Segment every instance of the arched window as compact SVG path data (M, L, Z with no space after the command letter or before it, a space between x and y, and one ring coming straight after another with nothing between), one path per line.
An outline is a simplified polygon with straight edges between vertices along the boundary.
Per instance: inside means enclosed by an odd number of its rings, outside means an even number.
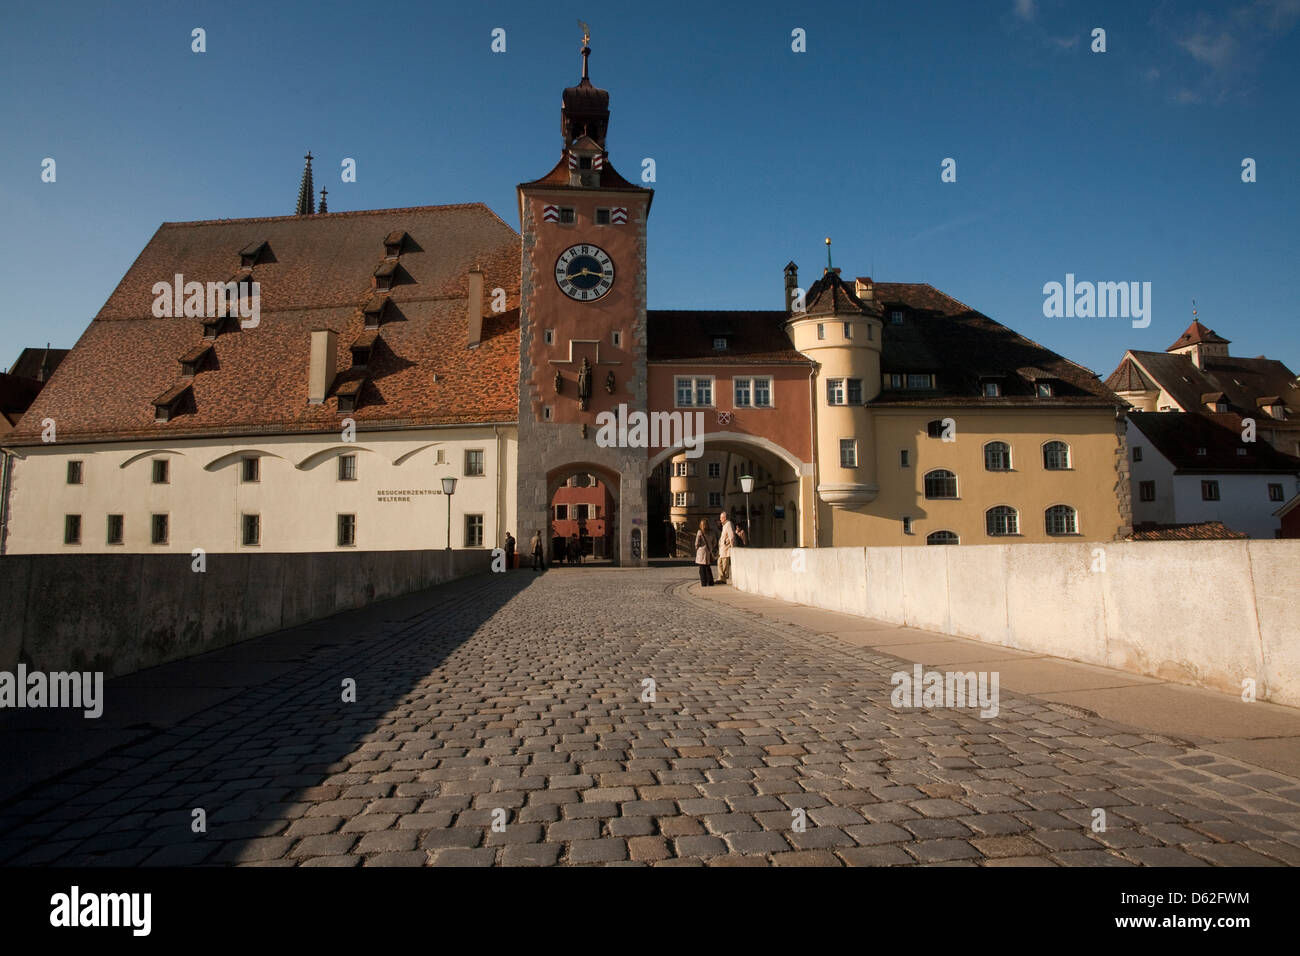
M1045 513L1046 532L1050 535L1070 535L1077 534L1077 512L1073 507L1066 505L1056 505L1047 509Z
M957 478L953 472L943 469L937 469L924 474L924 495L926 499L957 498Z
M986 531L989 536L1002 536L1019 534L1017 509L1007 506L997 506L986 511Z
M1046 470L1067 470L1071 468L1070 450L1067 443L1055 440L1043 444L1043 465Z
M958 534L947 530L940 530L928 534L926 540L926 545L957 545L959 542Z
M992 441L985 444L984 448L985 464L986 470L993 471L1011 471L1011 450L1008 443L1000 441Z
M927 436L933 438L943 438L944 426L943 419L936 419L927 422Z

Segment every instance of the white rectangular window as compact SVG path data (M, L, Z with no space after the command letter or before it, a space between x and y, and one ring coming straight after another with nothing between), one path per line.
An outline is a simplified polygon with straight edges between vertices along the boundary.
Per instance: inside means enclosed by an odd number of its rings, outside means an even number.
M713 403L713 394L714 380L712 376L702 377L675 377L675 384L676 399L678 407L711 407Z
M338 480L343 481L349 481L356 480L356 455L352 454L348 454L339 456L338 467Z
M673 492L673 503L675 507L683 508L687 506L687 492Z
M83 462L79 460L67 461L67 467L66 484L81 484L83 480Z
M111 514L107 516L107 525L106 544L111 545L119 545L123 544L124 538L124 516L120 514Z
M256 546L260 545L260 515L256 514L244 514L242 517L242 535L241 539L244 546Z
M544 332L544 344L549 345L554 345L554 329L546 329Z
M985 382L982 389L984 397L1000 397L1000 385L995 382Z
M483 546L484 519L482 514L466 514L465 519L465 548L477 548Z
M590 515L590 505L587 503L576 503L574 506L574 518L578 521L585 521L589 519Z
M817 337L820 341L825 339L825 331L824 324L819 323L817 326Z
M152 463L152 482L156 484L164 484L169 483L169 461L165 459L155 459Z
M856 468L858 463L857 454L857 444L856 439L848 438L842 438L840 441L840 463L842 468Z
M852 327L850 322L843 322L843 335L846 340L852 340Z
M709 478L721 478L721 462L709 462L707 466L708 471L707 472Z
M848 405L861 405L863 402L862 387L862 383L860 379L846 379L846 396Z
M77 514L65 515L65 525L64 544L81 544L81 515Z
M751 380L747 378L737 378L733 380L734 388L734 407L748 407L751 403Z
M151 514L151 543L158 545L164 545L168 543L169 533L169 516L166 514Z
M242 458L242 481L246 483L254 483L260 481L260 459L254 456Z
M338 514L337 519L337 544L341 547L347 547L354 546L356 542L356 514Z
M903 533L909 535L913 533L913 518L909 516L904 516L902 519Z
M465 451L465 468L464 472L465 476L484 476L484 451L481 449L471 449Z
M827 379L827 405L841 405L845 404L845 379Z

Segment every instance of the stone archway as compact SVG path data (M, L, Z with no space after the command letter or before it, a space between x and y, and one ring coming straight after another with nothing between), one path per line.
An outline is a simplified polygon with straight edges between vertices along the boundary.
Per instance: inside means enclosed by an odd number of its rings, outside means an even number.
M812 540L811 527L805 527L806 513L810 513L807 499L812 493L812 467L791 452L765 438L732 432L704 433L703 453L698 459L686 459L683 446L661 449L649 459L650 472L647 483L647 514L664 515L658 541L651 539L652 555L668 554L675 543L678 557L683 554L701 517L714 525L721 510L726 510L739 527L748 516L750 544L757 547L805 547ZM756 479L748 507L738 478L748 473ZM661 495L663 502L652 500L650 495Z
M575 543L582 557L581 564L589 560L621 564L619 518L622 481L619 473L603 465L587 461L570 463L551 469L547 474L548 528L543 529L546 533L549 560L553 563L569 554Z

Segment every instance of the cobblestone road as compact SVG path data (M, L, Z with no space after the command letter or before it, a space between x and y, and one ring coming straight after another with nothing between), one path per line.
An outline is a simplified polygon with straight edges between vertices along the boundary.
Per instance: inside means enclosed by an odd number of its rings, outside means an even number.
M890 674L910 667L884 655L710 602L691 569L559 569L543 574L487 575L439 592L439 601L408 620L392 620L376 607L355 641L304 657L301 666L51 781L0 808L0 861L11 864L506 865L596 864L969 865L1300 864L1300 785L1154 734L1141 734L1004 691L999 716L982 720L975 710L894 710L889 703ZM206 810L207 833L191 833L192 809ZM340 700L344 678L357 680L357 703ZM1107 812L1106 832L1091 830L1095 807ZM655 681L655 702L641 701L646 678Z

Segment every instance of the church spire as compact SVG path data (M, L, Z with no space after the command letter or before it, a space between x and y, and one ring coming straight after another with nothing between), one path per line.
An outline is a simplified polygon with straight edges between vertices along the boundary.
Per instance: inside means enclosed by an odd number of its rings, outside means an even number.
M323 186L320 192L319 212L323 214L328 213L326 195L327 197L327 189Z
M301 182L295 215L310 215L315 213L315 203L311 164L312 156L309 150L305 157L306 162Z

